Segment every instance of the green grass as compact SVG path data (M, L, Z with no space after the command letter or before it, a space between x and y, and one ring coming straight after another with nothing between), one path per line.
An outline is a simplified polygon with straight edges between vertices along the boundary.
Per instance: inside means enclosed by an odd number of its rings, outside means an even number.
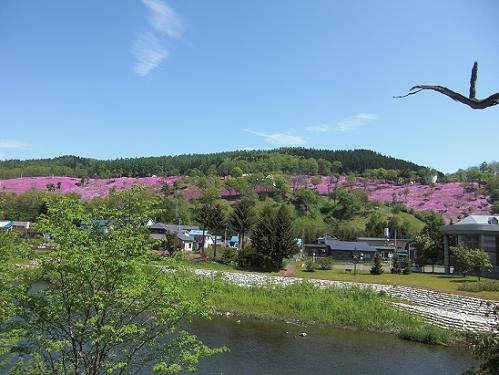
M499 291L482 290L478 291L478 288L473 286L477 283L477 278L471 276L465 277L451 275L423 273L412 273L408 275L385 273L381 275L372 275L367 271L357 271L357 275L353 275L353 272L346 272L343 270L317 270L314 272L306 272L302 270L297 265L295 273L296 277L368 283L374 283L406 286L439 291L443 292L499 301ZM194 261L184 260L179 264L187 268L203 268L218 271L241 272L227 265L210 261ZM481 277L482 283L494 282L494 279ZM268 275L283 275L283 272L275 273ZM334 264L347 264L343 262L334 262Z
M270 284L265 286L245 287L237 286L218 279L213 280L209 278L198 278L190 284L190 292L200 290L202 286L211 286L209 298L216 310L237 313L253 317L274 320L297 320L309 323L313 322L320 324L399 334L403 334L402 338L434 344L446 344L454 340L457 336L451 331L426 324L421 318L396 309L388 301L387 297L376 293L369 289L357 288L318 288L309 283L294 284L286 287Z
M387 273L380 275L372 275L367 271L357 271L357 275L353 275L353 273L342 270L316 270L314 273L304 272L297 266L295 274L298 277L357 282L399 285L440 291L449 293L458 294L493 300L499 300L499 291L489 291L485 290L478 292L459 290L459 287L464 284L473 284L478 282L476 277L465 277L451 275L439 274L417 273L412 273L408 275L403 275ZM491 282L494 280L482 277L482 282Z

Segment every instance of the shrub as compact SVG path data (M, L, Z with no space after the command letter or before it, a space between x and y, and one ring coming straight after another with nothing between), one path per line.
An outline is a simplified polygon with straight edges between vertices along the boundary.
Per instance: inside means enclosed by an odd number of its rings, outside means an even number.
M458 286L458 290L471 292L492 291L499 291L499 281L486 281L482 282L464 283Z
M306 258L302 264L302 268L307 272L314 272L315 270L315 264L312 258Z
M408 258L401 258L399 262L401 270L404 275L410 274L412 272L411 268L412 264L410 259Z
M251 268L255 267L256 259L256 253L254 248L250 245L249 245L245 247L246 248L240 250L237 255L236 261L237 267L244 269Z
M221 262L222 263L227 265L231 265L231 266L235 264L238 257L237 251L235 249L229 248L225 248L222 255Z
M420 342L428 344L446 344L449 340L449 332L441 328L429 325L427 325L422 328L416 329L409 329L405 328L400 330L399 337L403 339Z
M317 265L319 269L324 270L331 270L332 268L333 262L331 258L329 257L322 257L317 260Z

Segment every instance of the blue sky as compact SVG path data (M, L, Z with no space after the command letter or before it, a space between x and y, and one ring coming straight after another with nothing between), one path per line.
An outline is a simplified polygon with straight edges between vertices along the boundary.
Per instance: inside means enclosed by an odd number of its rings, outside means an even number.
M403 99L392 99L393 95L405 94L414 84L440 84L466 94L473 61L480 62L476 96L485 97L499 90L499 4L498 0L336 1L255 0L251 1L217 0L206 1L180 0L92 0L78 1L56 0L3 0L0 6L0 159L44 158L68 154L104 159L122 157L167 155L294 146L334 149L366 148L448 172L485 161L498 160L499 106L483 110L473 110L434 92L425 92Z

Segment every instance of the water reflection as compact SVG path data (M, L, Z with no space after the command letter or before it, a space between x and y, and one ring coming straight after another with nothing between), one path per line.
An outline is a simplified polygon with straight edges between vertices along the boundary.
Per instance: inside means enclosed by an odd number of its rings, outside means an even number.
M199 320L192 323L191 332L197 334L201 340L212 346L227 345L232 351L202 361L199 373L206 374L382 374L458 374L478 363L462 349L426 345L405 341L392 336L355 331L316 327L305 327L292 324L248 320L236 318L217 317L211 321ZM305 331L309 334L305 337L300 337L299 333Z

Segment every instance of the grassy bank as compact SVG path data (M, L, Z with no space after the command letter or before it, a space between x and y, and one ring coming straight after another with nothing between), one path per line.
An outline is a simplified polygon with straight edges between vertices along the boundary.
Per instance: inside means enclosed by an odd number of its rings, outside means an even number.
M464 277L457 275L436 274L424 273L412 273L408 275L385 273L381 275L371 275L368 270L358 271L355 276L352 271L348 272L336 269L328 270L317 270L313 272L307 272L301 269L298 262L296 266L295 276L307 279L311 278L329 280L346 281L364 283L374 283L392 285L398 285L424 289L434 290L443 292L499 301L499 291L481 290L473 288L477 282L477 277L472 276ZM179 262L181 265L188 268L204 268L219 271L242 272L229 266L212 261L191 261L186 259ZM492 283L494 280L482 276L482 282L487 282ZM284 275L283 271L268 275ZM350 263L351 269L354 266Z
M477 278L469 276L465 277L452 275L420 273L412 273L408 275L385 273L381 275L372 275L367 271L357 271L357 275L353 275L352 271L348 272L341 270L317 270L314 272L306 272L300 269L297 263L295 275L298 277L357 282L396 285L400 285L418 288L434 290L450 293L470 296L474 297L499 301L499 292L486 290L477 292L459 290L458 288L464 284L472 285L477 283ZM494 279L482 278L482 282L492 282Z
M420 318L398 310L388 303L387 297L377 294L373 291L359 288L335 288L319 289L308 283L301 283L285 287L272 284L250 288L237 286L218 279L213 280L209 278L194 278L190 286L190 292L195 293L203 287L210 286L209 298L216 310L227 311L253 317L274 320L296 320L304 322L398 334L403 338L434 344L447 344L456 339L455 334L448 330L426 324Z

